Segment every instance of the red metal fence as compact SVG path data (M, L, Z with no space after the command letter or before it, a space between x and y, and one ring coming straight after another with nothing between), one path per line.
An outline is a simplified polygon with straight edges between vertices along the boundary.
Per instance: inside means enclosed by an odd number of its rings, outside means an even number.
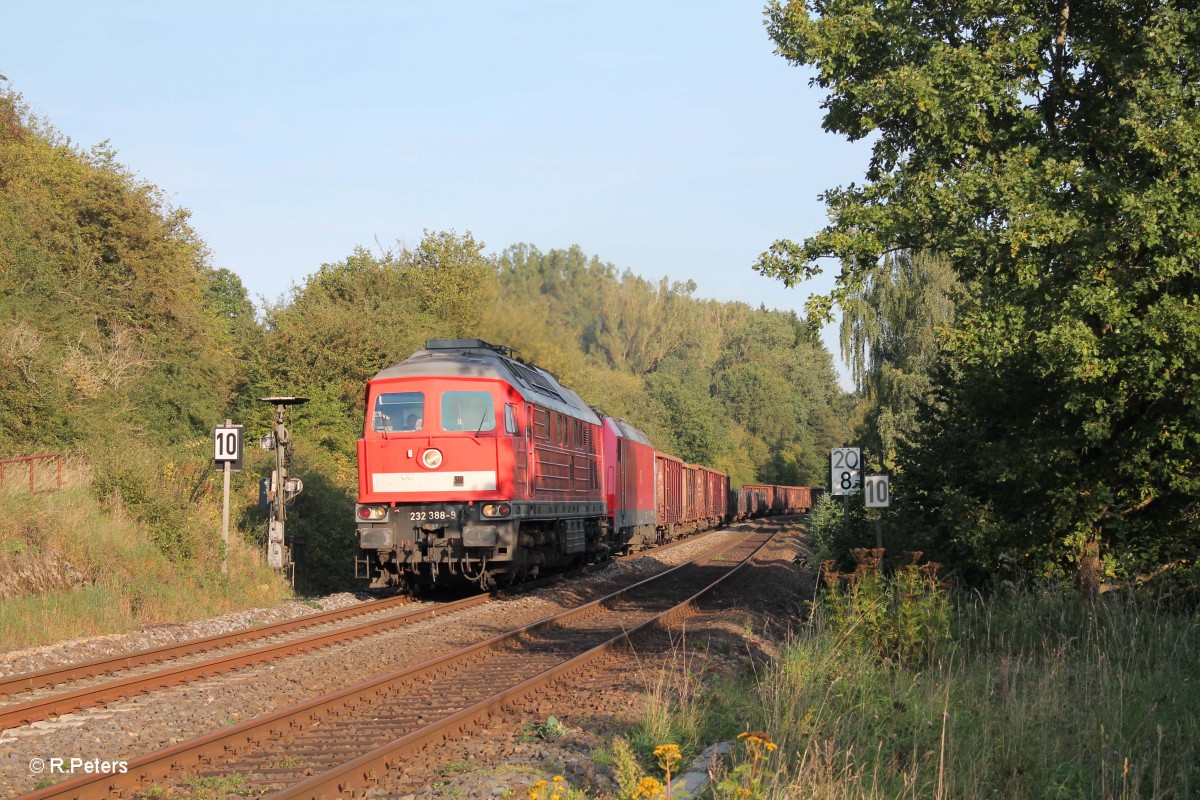
M55 459L56 484L52 490L62 490L62 456L60 452L5 459L0 459L0 485L4 485L6 478L6 469L11 470L10 465L23 464L28 464L28 483L30 492L35 492L35 464L51 459Z

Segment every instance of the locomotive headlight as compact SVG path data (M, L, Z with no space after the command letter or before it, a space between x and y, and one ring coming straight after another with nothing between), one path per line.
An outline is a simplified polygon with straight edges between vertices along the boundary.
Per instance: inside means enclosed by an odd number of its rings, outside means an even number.
M387 515L386 507L382 506L358 506L357 515L360 520L367 521L377 521L385 519Z
M509 515L511 509L509 503L503 503L495 504L489 503L483 505L481 509L482 516L487 517L504 517Z
M421 462L427 469L436 469L442 465L443 461L443 455L437 448L431 448L424 451L421 456Z

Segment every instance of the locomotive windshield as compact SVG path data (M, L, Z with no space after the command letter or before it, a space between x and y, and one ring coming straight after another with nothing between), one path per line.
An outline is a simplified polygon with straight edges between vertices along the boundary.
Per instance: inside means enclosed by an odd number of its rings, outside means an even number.
M424 393L420 392L384 393L377 397L374 408L372 430L376 432L419 431L423 428L424 406Z
M470 431L481 432L495 430L495 405L491 393L484 391L447 391L442 394L441 409L441 425L445 431Z

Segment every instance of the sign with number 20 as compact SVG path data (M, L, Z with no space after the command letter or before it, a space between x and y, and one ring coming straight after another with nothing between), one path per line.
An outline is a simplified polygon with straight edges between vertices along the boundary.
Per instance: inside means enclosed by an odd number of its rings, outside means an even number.
M831 451L831 494L836 495L843 495L856 494L860 491L861 471L861 457L859 448L836 448Z

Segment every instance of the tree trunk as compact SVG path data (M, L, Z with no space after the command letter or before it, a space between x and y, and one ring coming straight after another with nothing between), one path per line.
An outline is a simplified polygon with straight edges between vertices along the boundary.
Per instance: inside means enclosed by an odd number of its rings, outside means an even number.
M1077 582L1082 596L1090 600L1096 599L1100 592L1102 573L1099 540L1093 535L1085 543L1078 562L1077 571Z

